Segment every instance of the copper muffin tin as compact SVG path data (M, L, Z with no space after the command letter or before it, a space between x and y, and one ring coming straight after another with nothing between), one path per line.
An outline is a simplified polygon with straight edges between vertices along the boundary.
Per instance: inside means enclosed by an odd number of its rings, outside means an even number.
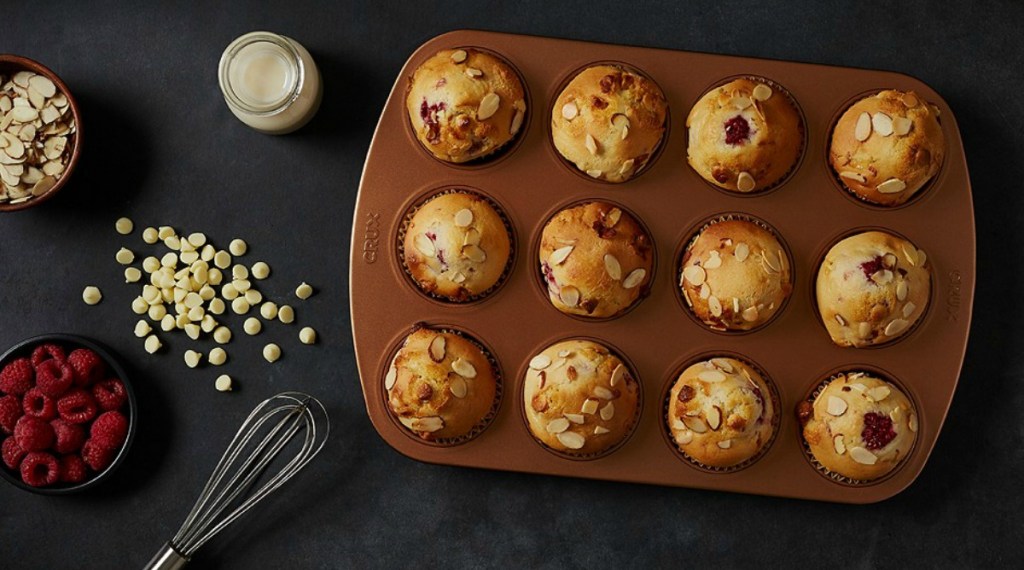
M476 31L454 31L429 40L412 55L401 72L384 109L367 156L354 215L350 272L350 298L354 340L364 397L373 426L390 446L409 457L432 463L854 503L874 503L899 493L918 477L934 445L953 396L966 349L974 293L975 235L970 184L956 118L941 97L921 81L898 73L612 45ZM529 434L522 410L522 383L530 358L555 341L578 336L604 343L629 361L640 382L643 403L638 423L628 440L611 453L589 460L572 459L545 449ZM477 164L449 166L422 149L409 126L404 103L408 81L417 66L439 50L459 47L483 48L504 57L519 71L528 91L528 120L516 140L498 156ZM622 316L592 322L559 313L549 302L539 276L538 247L544 222L565 206L587 200L604 200L623 205L649 229L655 246L656 265L648 296ZM804 157L785 182L763 193L736 196L704 182L687 164L685 116L704 92L730 77L761 76L786 89L799 106L807 124ZM867 350L834 346L815 312L814 283L817 267L829 247L845 236L876 227L907 237L929 254L933 284L931 304L917 327L890 345ZM551 103L575 72L593 63L610 61L632 66L654 79L667 94L671 123L659 153L641 175L623 184L608 184L580 176L560 158L550 139ZM388 414L383 380L392 357L411 327L418 322L468 333L490 350L500 369L503 395L492 423L476 437L458 445L442 446L418 440ZM787 304L768 325L746 334L709 331L688 315L677 290L679 254L706 220L730 212L761 219L778 232L794 264L794 290ZM846 106L866 94L887 88L913 90L938 108L947 146L944 164L935 179L904 206L886 209L862 202L841 188L826 160L831 127ZM891 475L866 484L845 484L818 471L806 456L794 409L826 379L841 369L878 371L904 388L920 412L918 440L909 457ZM779 392L781 423L769 450L740 469L715 473L687 462L668 440L664 409L669 386L687 363L718 353L747 359L767 374ZM479 301L448 304L420 292L402 271L397 239L409 210L431 195L452 188L473 189L500 205L512 226L514 259L505 283Z

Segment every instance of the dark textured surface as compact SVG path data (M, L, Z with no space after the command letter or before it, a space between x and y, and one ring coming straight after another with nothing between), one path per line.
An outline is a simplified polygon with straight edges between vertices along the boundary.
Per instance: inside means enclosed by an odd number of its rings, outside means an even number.
M138 568L173 534L241 417L258 401L282 389L303 389L323 397L336 428L325 453L284 493L202 550L191 567L366 567L423 566L624 567L791 564L813 556L814 566L1020 566L1024 561L1018 478L1024 465L1024 430L1016 419L1024 402L1019 334L1013 331L1023 237L1020 233L1024 98L1020 98L1024 6L1016 2L978 3L947 11L913 1L836 7L821 3L661 2L643 9L631 3L473 2L436 4L388 2L230 2L203 8L194 3L65 3L2 11L0 50L36 58L61 75L82 103L86 141L80 168L62 195L38 209L0 216L0 347L41 332L65 331L93 336L122 355L135 380L143 417L134 448L121 472L95 492L75 497L41 497L0 485L0 567ZM907 491L881 504L859 507L431 466L400 457L376 436L365 414L355 370L348 319L346 281L350 220L363 159L380 109L406 56L429 37L456 28L477 28L599 41L894 70L918 76L942 94L957 114L971 170L978 226L978 283L972 342L947 423L924 473ZM133 217L138 228L161 224L205 232L219 244L243 236L251 245L246 261L267 260L275 272L261 287L270 297L284 299L304 279L318 288L318 295L297 305L299 324L317 327L323 342L312 348L297 343L297 327L271 326L257 339L242 336L238 317L228 370L242 385L233 395L213 392L214 367L189 371L180 359L188 338L164 335L168 351L151 358L130 332L137 317L127 308L137 289L124 283L113 253L123 244L148 252L137 236L119 237L112 224L121 214ZM312 124L296 135L275 139L248 130L228 113L216 85L216 61L231 38L253 29L269 29L297 38L314 54L325 80L324 106ZM271 338L278 339L286 356L273 367L260 360L259 348ZM100 285L106 300L92 309L79 300L84 284Z

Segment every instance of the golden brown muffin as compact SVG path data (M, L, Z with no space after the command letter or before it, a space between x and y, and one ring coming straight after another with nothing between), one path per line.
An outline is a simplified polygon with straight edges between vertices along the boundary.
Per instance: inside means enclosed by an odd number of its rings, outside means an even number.
M473 49L448 49L439 52L419 66L411 79L406 101L409 119L417 137L426 149L439 159L454 163L462 163L489 155L513 140L524 124L526 111L525 90L517 73L504 61L493 55Z
M820 316L834 343L840 346L862 347L886 343L902 335L924 314L930 298L930 272L925 252L902 238L881 231L871 231L852 236L841 241L830 249L819 270L816 283L817 301Z
M908 454L916 441L918 426L917 414L908 397L894 385L868 374L858 372L839 375L828 383L812 403L803 401L799 413L801 422L805 422L802 433L815 459L828 471L855 480L865 481L879 478L893 470Z
M652 271L653 257L649 236L634 218L617 207L603 202L593 202L561 210L543 228L539 257L542 272L552 304L562 312L595 318L611 317L624 311L637 301L648 288Z
M465 437L475 428L481 425L494 404L497 387L497 375L484 351L475 343L457 334L419 327L407 337L394 359L385 377L389 411L409 430L425 440L447 440Z
M664 135L667 112L667 102L659 87L650 79L633 71L610 65L599 65L583 70L568 84L555 101L551 122L553 143L560 154L579 169L594 178L616 183L628 180L644 168L659 145Z
M764 324L775 314L792 291L792 280L788 259L779 242L771 232L753 222L739 219L713 222L703 229L683 257L680 277L680 286L687 304L696 316L711 328L718 330L749 330Z
M524 383L524 408L530 430L537 439L553 450L576 455L590 455L606 451L626 438L632 429L639 411L638 403L639 393L638 384L625 364L605 347L595 342L578 340L555 343L531 359Z
M773 437L775 412L769 389L760 374L748 364L737 359L721 357L691 365L680 375L670 391L668 421L672 439L683 453L700 464L722 468L735 466L756 456Z
M455 301L463 301L487 291L497 283L504 273L511 252L511 242L508 230L503 220L488 201L473 193L452 192L436 196L421 206L414 214L407 228L403 245L405 265L418 285L423 291Z
M937 119L938 112L912 91L885 90L857 101L840 118L832 134L830 150L830 162L843 184L853 193L864 200L878 204L892 206L904 203L938 172L943 160L945 151L944 136Z
M689 130L688 162L699 175L712 184L731 191L747 193L773 186L788 174L799 159L803 146L804 128L801 116L787 95L774 90L767 83L743 77L730 82L706 93L690 111L686 123Z

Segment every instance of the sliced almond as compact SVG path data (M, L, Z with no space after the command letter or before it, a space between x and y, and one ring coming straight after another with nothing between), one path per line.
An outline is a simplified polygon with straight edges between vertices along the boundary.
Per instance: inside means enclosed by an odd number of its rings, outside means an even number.
M473 79L478 79L476 78L482 77L483 73L481 70L470 67L465 68L465 74L469 77Z
M894 276L893 272L887 269L883 269L872 274L870 278L874 282L881 285L884 285L889 283L893 280Z
M893 131L895 135L902 136L906 135L910 132L913 122L911 119L904 117L897 117L893 119Z
M730 102L736 109L742 110L748 108L752 103L750 98L743 96L736 96L731 99Z
M839 174L840 177L848 179L853 180L860 183L866 183L866 177L859 173L854 171L841 171Z
M726 373L734 373L734 368L731 363L727 360L723 358L714 358L710 360L710 361L713 366L721 370Z
M566 286L561 289L559 296L562 302L569 307L575 307L579 304L580 295L579 290L572 286Z
M902 248L904 255L910 265L916 267L918 259L917 250L911 246L908 249L908 245L904 244Z
M847 322L846 321L839 313L835 314L835 319L840 326L846 326Z
M572 102L564 104L561 110L562 116L567 120L571 120L575 118L578 114L578 108L576 104Z
M12 116L14 121L22 123L27 123L36 120L39 116L39 111L31 106L27 107L19 107L15 106L10 112L11 117Z
M847 411L848 405L846 401L839 397L835 396L829 396L827 403L827 412L833 416L841 416Z
M867 390L865 393L869 398L876 402L879 402L884 400L890 395L891 391L889 387L882 385Z
M852 459L858 463L869 465L874 465L877 461L877 457L870 451L862 447L854 447L849 450L849 454Z
M768 272L775 272L777 273L781 271L780 257L778 260L772 252L761 251L762 262Z
M623 281L622 286L626 289L631 289L641 284L646 276L646 270L642 268L638 268L629 273Z
M599 178L603 175L603 171L599 169L591 169L586 171L587 175L593 178Z
M609 210L604 220L605 224L605 227L610 228L614 227L620 221L622 214L622 210L616 207Z
M722 416L720 408L717 406L713 406L707 410L705 414L709 428L714 431L717 431L721 425Z
M744 171L739 174L737 180L737 189L741 192L749 192L755 189L756 185L756 181L750 173Z
M602 426L595 426L594 432L592 432L596 435L601 435L605 434L610 433L609 429Z
M459 284L464 283L467 278L463 273L457 271L452 275L451 279L454 283Z
M604 263L606 271L613 280L618 281L621 279L621 267L618 260L614 255L609 253L604 256Z
M574 424L583 424L585 421L584 415L572 413L567 413L563 416Z
M839 455L843 455L846 451L846 447L842 435L835 435L833 439L833 444L835 452Z
M890 410L889 416L891 420L895 423L899 423L902 416L902 408L898 406Z
M704 300L707 300L711 295L711 290L708 284L705 281L701 286L699 290L699 297Z
M466 208L460 210L455 214L454 219L455 225L458 227L468 227L473 221L474 216L472 211Z
M918 424L918 418L915 413L911 413L908 418L908 426L911 431L917 433L919 425Z
M698 434L707 432L708 430L706 423L698 417L685 416L682 421L690 430Z
M882 136L890 136L893 132L893 122L891 117L885 113L877 112L872 115L871 123L874 131L878 133Z
M56 93L56 87L51 80L44 76L36 74L31 76L28 81L29 86L45 98L53 97Z
M493 116L498 110L500 103L500 98L498 94L492 92L484 96L481 100L477 113L477 120L486 120Z
M872 121L871 116L865 112L859 115L855 128L854 133L856 140L861 142L865 141L869 138L872 131Z
M461 251L462 255L471 261L481 263L486 260L486 255L483 249L476 245L470 244L463 246Z
M686 281L688 281L695 286L699 286L703 284L706 278L706 272L702 267L695 265L684 267L683 276Z
M732 441L731 439L728 439L717 442L717 446L722 449L727 449L731 448Z
M613 392L607 388L600 386L596 386L593 391L594 395L600 399L609 400L613 399L615 396Z
M904 318L909 318L916 308L916 306L913 302L909 302L903 307L902 314Z
M680 430L676 432L673 438L678 445L683 446L688 444L692 442L693 438L693 432L685 428L685 424L677 420L675 421L683 427L676 429Z
M772 96L773 92L771 88L767 85L762 83L754 87L752 91L752 95L755 100L762 101L766 101Z
M613 418L615 413L615 409L614 402L609 402L600 409L600 414L601 419L605 421L609 421Z
M429 351L431 358L434 362L440 362L445 359L446 349L446 341L445 337L441 335L437 335L432 340L429 346Z
M510 132L510 135L516 135L520 131L525 119L525 111L517 109L513 117L509 132Z
M560 433L556 436L561 444L570 449L579 449L583 447L585 443L585 439L583 436L573 432L566 432L568 431Z
M434 242L429 237L424 234L419 234L414 239L414 246L419 252L428 257L434 257L436 253Z
M909 293L909 288L906 281L900 280L897 284L896 292L896 296L898 301L904 301Z
M704 382L713 383L723 382L727 376L717 369L707 369L702 371L698 375L698 379Z
M466 381L460 376L456 376L449 382L449 388L453 396L457 398L463 398L467 395L468 389Z
M458 358L452 362L451 367L454 372L466 378L476 378L477 372L473 364L461 358Z
M901 333L909 326L909 322L904 319L894 319L885 327L884 334L887 336L895 336Z
M924 251L919 249L918 251L917 249L917 257L919 265L923 268L926 263L927 259L927 255Z
M548 367L551 363L551 359L545 354L541 353L532 358L529 364L529 368L536 370L543 370Z
M901 98L902 102L907 108L911 108L916 107L919 103L918 99L914 93L909 92L903 94Z
M588 133L585 137L585 146L592 155L596 155L598 152L597 142L592 135Z
M624 364L620 363L616 367L613 371L610 380L610 384L613 388L620 383L623 379L625 374L626 369Z
M891 178L877 185L876 188L879 193L886 194L899 193L906 189L906 183L897 178Z
M456 64L464 62L467 58L468 55L466 51L461 49L454 51L451 55L451 61Z
M599 401L592 399L587 399L584 403L582 407L582 413L592 415L597 412L599 405Z
M549 262L553 265L559 265L565 261L574 248L574 246L570 245L554 250L549 257Z
M759 317L759 312L756 306L752 306L742 311L741 315L744 321L749 322L756 322Z
M712 295L713 296L709 296L707 300L710 313L715 317L719 317L722 315L723 309L722 305L718 298Z
M748 257L750 252L749 247L746 243L740 242L735 247L734 251L734 255L739 262L743 262Z
M720 267L722 263L722 260L717 250L712 250L709 254L708 258L703 265L705 270L710 269L714 269Z
M481 237L481 233L475 228L469 228L466 233L463 242L464 245L479 245Z
M413 430L431 433L441 430L444 426L444 422L442 418L435 416L430 416L432 417L418 418L413 420L412 427Z
M557 418L553 420L547 424L546 428L549 433L557 434L565 431L569 428L570 424L569 420L563 417L561 418Z

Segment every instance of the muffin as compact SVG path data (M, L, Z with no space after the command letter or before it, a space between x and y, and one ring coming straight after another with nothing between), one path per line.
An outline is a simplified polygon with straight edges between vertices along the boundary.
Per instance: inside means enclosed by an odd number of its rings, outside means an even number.
M669 397L668 422L672 439L684 454L699 464L719 468L732 467L753 458L771 441L774 431L775 411L768 387L758 372L746 363L736 359L723 357L697 363L690 366L680 375L671 389Z
M708 224L698 235L683 256L680 277L680 285L684 298L694 315L712 329L738 331L751 330L767 322L779 309L792 290L792 278L788 260L778 239L768 230L751 221L739 219L728 219Z
M712 184L730 191L745 193L766 189L776 184L790 172L799 159L803 147L804 127L800 114L788 96L774 90L767 83L750 78L741 78L729 82L706 93L691 109L686 122L689 134L687 151L689 164L699 175Z
M434 197L417 209L407 226L403 241L404 263L413 279L424 292L456 301L464 301L484 293L497 284L504 274L511 253L511 241L505 222L489 201L474 193L451 192Z
M471 49L448 49L439 52L419 66L411 79L406 103L409 119L417 138L428 151L440 160L453 163L463 163L487 156L513 140L524 124L526 112L525 89L517 73L503 60L491 54Z
M639 410L639 390L638 383L622 360L598 343L581 340L572 340L555 343L531 359L524 383L524 409L530 432L546 447L561 452L576 455L593 455L606 451L626 438L634 426Z
M894 469L910 452L917 438L918 420L914 407L906 395L895 386L870 374L858 372L838 375L823 388L813 402L802 402L798 417L804 425L802 433L813 457L827 471L853 480L866 481L882 477Z
M648 289L651 276L654 257L648 234L632 216L613 205L602 202L593 202L561 210L543 228L539 254L542 275L547 286L551 303L563 313L595 318L604 318L617 315L632 306Z
M887 206L894 206L904 203L938 172L945 154L945 143L942 131L937 119L938 111L923 101L912 91L885 90L857 101L845 111L837 123L832 134L829 156L832 167L845 187L855 195L866 201Z
M583 70L566 86L556 100L552 112L551 127L553 142L558 152L581 171L594 178L615 183L627 181L644 168L661 142L666 129L667 101L661 90L653 81L634 71L611 65L598 65Z
M930 298L930 272L925 252L906 240L884 232L872 231L852 236L841 241L830 249L819 269L816 285L817 304L821 318L834 343L840 346L866 347L890 342L906 332L924 314Z
M423 327L415 330L409 335L394 358L385 378L388 409L408 430L425 440L457 440L469 436L474 429L483 425L495 402L498 381L496 372L482 348L472 341L457 334Z

